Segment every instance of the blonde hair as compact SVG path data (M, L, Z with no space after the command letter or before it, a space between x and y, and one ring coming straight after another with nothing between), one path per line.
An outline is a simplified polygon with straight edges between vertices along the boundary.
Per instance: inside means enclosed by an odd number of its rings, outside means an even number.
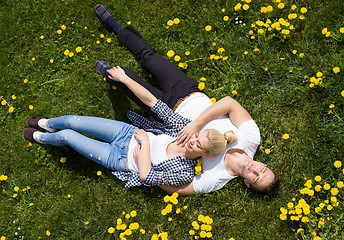
M207 154L209 154L212 158L212 156L216 156L223 152L225 149L227 144L230 144L236 141L237 141L238 138L236 134L232 131L228 131L223 134L218 131L218 130L213 129L209 129L205 131L209 132L208 133L207 137L209 141L210 145L209 150L208 148Z

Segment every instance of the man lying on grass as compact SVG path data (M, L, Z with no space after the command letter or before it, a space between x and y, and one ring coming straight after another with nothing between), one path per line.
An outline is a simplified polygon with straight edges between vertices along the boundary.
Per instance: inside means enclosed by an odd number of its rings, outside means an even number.
M212 104L209 98L198 87L198 82L184 74L181 70L164 58L156 53L153 49L131 25L124 28L118 24L104 5L99 4L94 7L96 15L109 31L115 34L121 43L132 52L160 86L162 91L152 86L142 79L133 71L127 68L123 68L126 74L135 81L143 86L155 96L164 102L177 113L193 121L186 126L179 134L177 142L180 146L188 145L193 136L201 130L213 128L223 133L233 131L237 137L237 141L227 145L225 150L218 157L202 157L202 174L195 176L192 182L180 187L160 185L160 187L170 193L176 192L182 195L189 195L195 193L210 192L220 189L229 181L238 176L243 177L246 186L258 192L268 194L274 191L279 186L279 177L272 172L265 164L252 160L260 141L260 133L258 127L249 114L238 102L228 96ZM124 84L113 80L109 75L112 67L104 61L96 61L96 71L106 77L107 82L118 87L146 112L156 119L156 115Z

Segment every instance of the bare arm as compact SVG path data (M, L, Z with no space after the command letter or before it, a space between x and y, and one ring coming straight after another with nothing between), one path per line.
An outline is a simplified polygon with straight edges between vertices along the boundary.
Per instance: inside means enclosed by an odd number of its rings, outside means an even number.
M186 185L181 187L162 185L159 187L161 188L165 191L171 194L175 192L179 194L180 195L186 196L187 195L191 195L195 193L193 186L193 184L192 182Z
M226 96L210 106L206 109L192 122L185 127L179 134L178 141L177 139L178 145L189 140L191 136L199 131L203 125L214 119L224 115L228 114L231 121L237 128L243 123L247 121L252 119L250 115L237 101L230 97Z
M151 108L152 108L157 101L157 99L154 95L141 85L136 82L125 74L124 70L121 67L117 66L118 67L114 67L109 70L108 71L109 75L108 77L112 80L123 83L145 104Z
M151 169L150 148L150 142L147 133L142 129L140 129L136 131L134 137L138 140L140 144L138 144L134 150L134 157L135 161L137 161L139 169L139 176L141 181L145 180L148 174Z

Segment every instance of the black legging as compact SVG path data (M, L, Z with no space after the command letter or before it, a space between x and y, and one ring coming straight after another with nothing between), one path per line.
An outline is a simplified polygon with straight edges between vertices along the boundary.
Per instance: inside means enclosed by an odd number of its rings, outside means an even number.
M198 87L198 82L195 80L189 77L173 64L155 52L149 44L145 42L141 35L137 32L135 28L130 25L118 32L117 37L121 43L129 49L140 62L147 71L152 75L154 80L160 85L162 91L156 88L145 81L135 72L133 70L123 67L124 71L128 76L151 92L155 97L163 101L172 109L178 101L179 99L183 98L193 92L202 92ZM155 118L156 116L150 109L150 108L138 99L132 91L123 84L108 79L109 83L123 90L126 95L131 99L147 113Z

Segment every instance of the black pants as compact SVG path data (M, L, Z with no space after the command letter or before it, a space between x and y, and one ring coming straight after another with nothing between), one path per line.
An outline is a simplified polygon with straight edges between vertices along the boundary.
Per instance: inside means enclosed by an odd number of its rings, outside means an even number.
M195 79L190 78L177 67L166 59L156 53L153 49L130 24L128 27L121 29L118 33L117 37L122 44L127 47L140 62L145 69L151 74L153 78L161 87L162 91L156 88L145 81L135 72L133 70L123 67L124 71L128 76L151 92L155 97L163 101L171 108L173 108L180 98L184 98L193 92L203 92L198 89L198 83ZM125 94L147 113L156 119L156 115L151 111L149 107L139 100L132 91L123 84L110 80L109 83L123 90Z

